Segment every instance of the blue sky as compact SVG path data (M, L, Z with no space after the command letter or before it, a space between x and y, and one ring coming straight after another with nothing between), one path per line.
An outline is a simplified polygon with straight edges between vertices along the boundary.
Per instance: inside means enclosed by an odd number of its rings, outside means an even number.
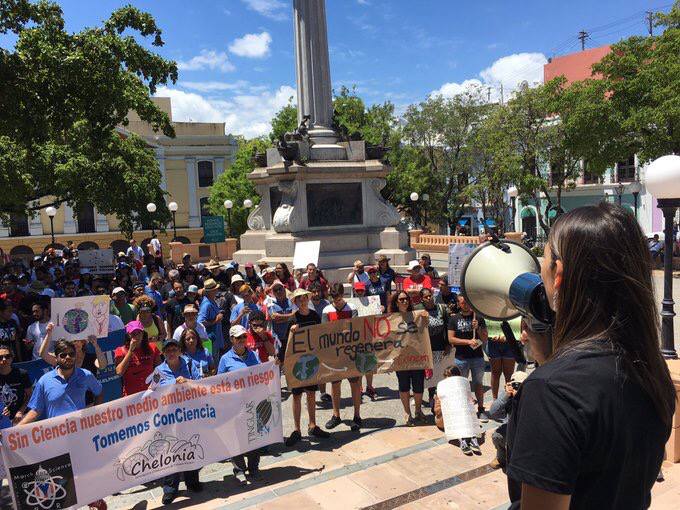
M332 78L334 87L356 85L358 92L368 104L391 100L400 112L409 104L424 100L433 90L452 95L468 80L477 80L492 87L494 97L503 82L506 92L523 80L535 82L542 80L542 66L547 57L576 51L579 47L578 32L585 28L593 33L588 48L611 43L629 35L646 33L645 10L668 10L672 0L572 0L568 2L553 0L504 1L418 0L326 0ZM271 116L295 94L294 56L291 0L129 0L133 5L152 14L161 28L166 45L158 52L179 62L180 76L177 84L159 90L159 95L172 96L174 120L225 121L227 133L254 136L267 133ZM58 3L62 6L68 30L77 31L84 27L100 24L110 12L129 1L99 0L63 0ZM7 37L0 39L0 45L7 45Z

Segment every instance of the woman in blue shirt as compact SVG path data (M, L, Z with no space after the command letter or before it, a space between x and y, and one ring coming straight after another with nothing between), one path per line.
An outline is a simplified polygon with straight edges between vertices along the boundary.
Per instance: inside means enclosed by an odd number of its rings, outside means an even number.
M223 355L219 363L217 374L231 372L254 365L261 364L257 354L246 346L247 331L242 325L233 325L229 331L232 348ZM247 470L251 477L256 480L260 480L259 465L261 454L261 449L257 449L232 458L234 476L241 483L245 483L246 479L245 474ZM247 456L247 469L245 460Z
M159 385L162 386L173 384L181 384L185 383L189 380L197 380L201 378L200 365L191 359L186 359L181 355L180 346L177 340L168 337L163 344L163 354L166 360L157 367L158 372L162 375ZM177 496L179 483L183 474L188 490L199 493L202 489L202 485L199 479L199 470L189 470L191 471L180 472L164 477L163 482L163 495L162 502L165 506L171 504Z
M211 355L203 345L199 335L195 329L191 328L187 328L180 334L179 342L181 351L185 357L194 361L199 367L201 375L206 377L214 374L214 361Z

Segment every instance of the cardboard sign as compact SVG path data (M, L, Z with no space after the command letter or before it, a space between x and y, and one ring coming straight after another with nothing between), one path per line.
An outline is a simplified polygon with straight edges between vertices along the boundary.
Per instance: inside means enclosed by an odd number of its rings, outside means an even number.
M105 295L97 295L68 298L52 298L51 303L51 321L55 326L52 337L55 341L62 338L69 340L79 340L86 339L91 335L101 338L108 336L109 307L110 297Z
M309 263L313 263L318 266L318 262L320 249L320 241L314 241L296 242L293 261L293 268L305 269Z
M109 248L110 249L96 249L79 251L78 257L81 268L86 268L93 274L98 274L109 275L114 273L115 266L114 265L113 250Z
M462 269L467 258L478 245L469 243L454 243L449 245L448 260L448 276L449 284L453 289L454 292L460 293Z
M380 296L375 295L371 296L348 298L344 300L349 303L357 309L359 318L360 317L376 315L381 315L383 312L381 308Z
M433 363L428 329L429 315L424 310L405 314L397 313L386 315L361 317L335 321L296 330L289 335L284 365L288 388L292 388L336 381L352 377L358 377L371 372L383 373L399 370L432 369Z

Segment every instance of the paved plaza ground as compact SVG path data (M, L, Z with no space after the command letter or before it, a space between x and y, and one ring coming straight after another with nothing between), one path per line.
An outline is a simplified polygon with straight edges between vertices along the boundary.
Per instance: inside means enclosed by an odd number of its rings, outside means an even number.
M200 479L204 482L204 491L199 494L187 494L183 482L180 486L180 495L170 508L213 509L273 509L306 508L340 509L367 508L373 510L385 510L394 508L423 509L501 509L507 507L508 502L505 478L502 471L492 469L489 464L495 455L489 432L499 425L493 421L483 425L486 437L481 456L466 457L458 448L447 443L443 435L433 424L429 413L430 424L411 428L403 427L404 417L398 397L396 376L392 373L375 376L378 397L374 402L365 397L362 412L364 427L360 433L351 432L347 423L337 426L329 440L309 442L306 437L291 450L281 444L270 447L270 454L262 458L262 481L241 485L234 479L230 462L212 464L201 469ZM140 510L161 507L162 490L158 484L148 484L105 499L111 510L135 509ZM664 463L663 470L666 480L654 486L652 510L675 509L680 501L680 464ZM283 390L283 424L285 437L292 431L291 397L287 390ZM352 414L347 382L343 386L343 418L350 419ZM331 415L330 409L320 407L317 411L318 422L322 427ZM487 408L491 399L488 370L485 377ZM675 300L680 303L680 280L676 279ZM660 290L662 281L658 272L654 280ZM0 507L9 509L9 499L3 499ZM303 410L303 430L307 427ZM680 327L676 318L676 333Z

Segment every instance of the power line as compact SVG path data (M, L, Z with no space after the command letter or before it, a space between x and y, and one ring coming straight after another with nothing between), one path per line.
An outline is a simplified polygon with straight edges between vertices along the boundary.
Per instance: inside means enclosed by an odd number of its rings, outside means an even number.
M585 42L589 37L589 33L583 30L579 32L578 38L581 42L581 51L585 50Z

